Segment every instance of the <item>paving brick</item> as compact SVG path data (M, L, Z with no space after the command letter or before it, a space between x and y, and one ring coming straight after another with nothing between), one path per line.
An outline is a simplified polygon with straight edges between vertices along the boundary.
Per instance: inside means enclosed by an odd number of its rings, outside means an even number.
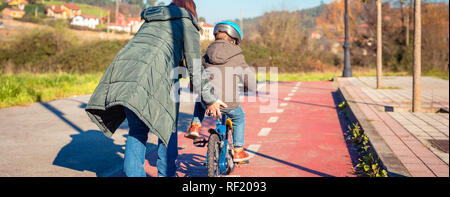
M400 156L398 157L402 163L407 164L420 164L423 162L420 159L415 156Z
M440 164L442 165L428 165L428 167L437 175L435 176L442 177L449 177L449 169L448 165L444 165Z
M409 77L395 77L383 78L383 85L399 87L401 89L395 90L378 90L374 89L376 82L375 77L361 77L357 79L352 77L346 88L351 91L352 96L358 103L357 105L367 118L377 132L398 158L404 163L408 163L408 169L413 176L434 176L440 173L448 174L448 154L442 154L433 148L427 148L425 144L429 144L428 139L448 139L449 127L448 114L433 114L402 112L391 112L389 113L381 112L376 105L383 105L411 107L412 90L411 85L413 80ZM424 107L431 106L448 105L448 81L424 77L423 82L422 102ZM447 167L447 171L442 172L437 170L434 175L425 165L443 165Z
M440 159L436 156L434 155L430 156L421 156L420 159L427 165L445 165L445 163Z
M422 163L416 164L404 163L405 167L406 167L413 177L435 177L435 174L426 166Z

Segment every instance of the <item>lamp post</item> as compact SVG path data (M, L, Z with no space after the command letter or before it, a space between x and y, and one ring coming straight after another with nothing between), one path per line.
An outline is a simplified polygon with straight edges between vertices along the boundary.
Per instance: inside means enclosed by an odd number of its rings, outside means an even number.
M345 0L345 13L344 17L345 25L345 34L344 53L344 66L343 77L352 77L352 72L350 60L350 52L349 33L349 24L348 5L348 1L350 0Z

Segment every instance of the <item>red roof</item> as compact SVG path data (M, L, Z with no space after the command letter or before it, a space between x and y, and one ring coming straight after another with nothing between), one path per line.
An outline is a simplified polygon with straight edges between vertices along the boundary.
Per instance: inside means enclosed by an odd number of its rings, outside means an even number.
M77 5L73 4L65 4L64 6L71 10L81 10Z
M48 6L47 5L46 10L51 9L53 12L58 13L62 13L63 11L62 7L58 5L51 5L53 6Z
M363 24L359 27L364 28L368 28L370 26L367 24Z
M206 28L204 27L209 28L214 28L214 26L205 22L202 22L200 26L203 28Z
M5 14L9 15L10 13L15 12L20 12L24 13L24 11L19 9L13 8L6 8L2 10L2 13Z
M80 15L84 18L93 19L98 19L98 17L97 16L82 14L84 15Z
M129 23L131 21L135 21L140 22L141 20L141 18L139 17L132 17L128 18Z

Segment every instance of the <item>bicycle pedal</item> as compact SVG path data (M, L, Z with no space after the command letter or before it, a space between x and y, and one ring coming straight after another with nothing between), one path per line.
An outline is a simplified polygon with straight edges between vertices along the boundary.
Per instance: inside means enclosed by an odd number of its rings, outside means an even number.
M193 142L194 146L203 148L204 147L205 147L208 142L209 141L205 139L207 138L200 137L193 140L195 141Z
M247 165L251 162L247 161L241 161L243 162L238 162L235 164L242 165Z

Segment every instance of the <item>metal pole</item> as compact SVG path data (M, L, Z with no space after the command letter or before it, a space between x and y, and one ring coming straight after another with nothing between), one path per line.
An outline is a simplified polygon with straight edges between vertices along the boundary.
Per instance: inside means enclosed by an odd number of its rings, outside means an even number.
M345 34L344 53L344 66L343 77L353 77L352 72L350 60L350 52L349 33L349 24L348 5L348 1L350 0L345 0L345 14L344 18L345 22Z
M414 33L414 47L413 70L413 107L412 111L415 112L420 112L422 107L421 104L421 40L422 36L421 31L421 1L419 0L415 0L414 9L414 18L415 16L414 25L415 28Z

